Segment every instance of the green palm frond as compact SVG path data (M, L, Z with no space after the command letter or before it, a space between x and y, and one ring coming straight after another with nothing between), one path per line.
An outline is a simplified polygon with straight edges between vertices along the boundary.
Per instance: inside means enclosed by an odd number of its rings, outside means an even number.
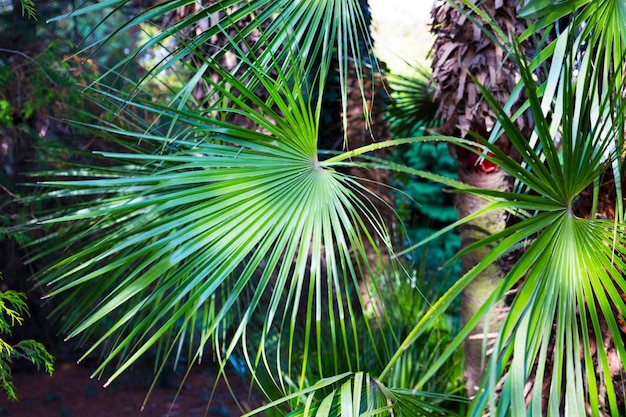
M245 310L233 341L240 338L257 307L261 295L271 287L276 289L268 316L268 328L283 302L283 289L292 295L294 317L286 319L293 324L299 301L293 294L309 299L304 308L320 319L328 313L340 332L338 345L352 344L355 337L335 317L342 319L346 312L343 303L329 301L331 311L326 311L324 287L340 289L335 296L340 299L345 280L353 280L367 268L361 259L351 271L345 267L354 256L361 257L363 238L372 237L361 217L372 217L371 225L383 236L380 220L372 216L372 208L364 204L351 183L337 173L319 166L315 149L317 138L310 112L297 114L297 108L292 107L290 117L298 117L313 129L295 132L284 126L265 125L274 135L263 134L184 113L170 114L158 109L161 120L168 118L196 127L177 132L186 139L172 140L142 132L134 135L108 128L109 133L150 142L154 148L169 147L167 154L103 153L103 157L124 162L129 176L121 178L104 170L95 172L95 178L72 181L48 181L45 185L62 189L50 194L56 198L92 195L103 196L74 212L44 220L44 224L71 222L69 242L79 241L82 248L43 273L44 280L54 286L51 295L77 289L61 306L88 318L72 329L70 336L75 336L111 315L116 316L114 323L96 346L118 331L126 333L105 364L129 346L138 345L136 353L117 371L117 375L159 338L175 328L183 328L197 320L202 322L201 345L212 335L219 334L220 325L246 288L255 286L254 296ZM227 298L218 302L215 298L224 283L231 283ZM316 327L314 320L307 320L306 327L309 331ZM257 276L261 263L267 263L262 274ZM140 108L148 111L150 103L143 103ZM89 287L87 297L79 289Z
M165 71L177 70L184 60L220 60L227 59L240 55L247 59L238 59L227 71L238 74L238 79L243 81L249 90L254 91L261 82L252 66L289 74L294 60L300 61L299 70L323 84L332 64L337 66L345 126L346 120L348 77L355 77L362 81L364 77L361 63L376 67L375 61L370 57L371 43L368 27L359 0L324 0L302 1L280 0L251 0L208 1L203 4L189 0L169 0L139 11L126 23L103 38L95 39L90 44L91 36L86 37L83 52L95 50L101 45L125 34L129 29L136 28L142 31L146 25L157 31L99 79L104 81L109 75L121 72L144 54L154 50L163 56L158 63L150 68L139 84L150 81ZM84 7L50 21L88 13L104 12L115 13L132 6L128 0L110 0ZM158 22L174 14L182 15L174 24L158 27ZM227 42L213 45L216 37ZM350 60L360 65L350 65ZM190 80L189 87L195 81Z
M243 416L248 417L278 406L292 397L303 397L303 406L287 414L288 417L367 416L374 417L378 416L382 417L390 414L407 417L412 416L419 417L447 415L452 416L456 415L435 405L444 398L449 399L448 395L435 394L406 389L390 388L366 373L358 372L344 374L321 380L312 387L275 402L271 403ZM329 393L325 395L319 395L323 389L330 389Z
M541 95L544 112L548 110L554 97L561 94L566 90L572 76L576 76L582 82L587 83L586 88L579 88L577 98L572 101L577 106L593 106L593 109L578 109L577 115L590 114L604 119L604 124L596 127L596 134L601 135L604 130L619 126L623 129L624 125L623 120L612 113L612 109L623 107L624 74L623 59L626 54L626 8L623 2L614 0L603 1L559 2L553 5L540 0L533 0L526 3L520 12L521 16L536 19L519 41L523 41L540 30L553 35L551 43L541 50L533 60L530 68L535 68L547 63L549 68ZM618 157L614 162L613 173L616 179L617 209L618 220L624 221L621 182L621 161ZM555 108L552 117L550 128L553 136L561 123L560 118L567 116ZM573 130L590 128L588 120L575 118L569 125ZM568 73L562 70L567 59L576 59L575 63ZM617 142L609 144L617 149L623 149L623 142L619 137ZM589 92L591 100L584 97ZM606 113L600 116L597 111L602 111Z
M412 71L411 75L394 74L390 73L387 77L392 90L390 103L387 112L393 135L397 137L409 137L424 134L424 130L435 127L438 123L435 116L438 106L434 98L435 88L431 80L430 72L424 68L416 65L410 67Z
M596 51L590 50L583 53L576 49L579 40L566 31L555 43L564 47L562 67L556 70L560 77L560 86L556 97L547 95L540 101L529 71L521 71L534 118L539 152L532 156L525 141L517 141L518 150L526 152L527 170L532 171L539 188L510 170L513 176L530 190L561 205L560 209L535 215L550 221L536 237L532 236L524 254L503 285L508 291L522 280L498 338L494 343L487 392L494 393L498 384L504 384L498 408L510 408L515 416L524 413L527 405L533 414L545 409L544 377L550 380L547 415L558 415L564 408L568 415L587 415L588 407L595 416L607 410L612 415L619 415L614 380L616 369L610 369L607 356L611 356L623 366L626 357L616 316L624 314L626 307L621 297L625 285L623 256L626 239L623 234L621 191L616 185L615 221L607 221L596 215L597 202L593 202L588 212L581 208L584 190L600 187L602 177L621 164L624 131L623 127L624 107L620 100L611 100L613 90L619 97L624 94L621 75L591 71ZM503 382L497 378L504 370L508 370ZM527 399L513 392L527 392ZM621 184L621 177L617 174L614 183ZM613 347L604 344L611 338Z
M339 61L341 85L346 86L348 60L367 61L360 46L361 17L357 2L230 1L216 3L152 37L136 54L161 44L167 58L146 76L146 80L162 71L176 70L193 76L163 102L137 85L128 93L106 85L104 76L88 89L102 115L91 124L73 122L113 141L120 150L99 153L100 163L45 175L55 178L41 183L50 191L42 197L63 207L42 215L36 226L46 228L46 236L32 244L33 261L63 253L62 258L38 274L38 280L59 303L55 312L69 338L80 338L86 349L83 356L102 355L96 374L105 374L108 384L149 352L156 352L155 371L160 372L167 363L185 358L190 364L211 355L223 369L236 360L272 403L283 406L279 413L306 405L320 416L327 405L337 413L357 406L375 416L393 409L408 415L441 414L441 396L386 387L369 376L381 369L398 348L404 330L397 331L386 307L398 301L392 290L384 300L380 295L394 283L377 269L377 264L394 276L405 274L393 257L389 230L375 204L378 198L359 179L345 173L345 167L389 168L394 164L363 156L369 151L423 139L408 139L371 145L323 159L318 147L322 97L331 65ZM232 6L238 11L213 21L207 32L195 37L176 36L210 11L212 17ZM140 14L126 26L144 25L156 15L191 2L165 2ZM412 384L409 367L419 352L396 367L397 380ZM76 13L123 4L106 2ZM254 22L242 27L246 16L255 16ZM223 65L226 54L237 66ZM422 297L413 287L407 297ZM368 300L377 305L376 313L368 309ZM167 50L169 36L177 42ZM255 27L258 40L248 37ZM370 277L375 284L360 286ZM125 61L111 71L122 70Z

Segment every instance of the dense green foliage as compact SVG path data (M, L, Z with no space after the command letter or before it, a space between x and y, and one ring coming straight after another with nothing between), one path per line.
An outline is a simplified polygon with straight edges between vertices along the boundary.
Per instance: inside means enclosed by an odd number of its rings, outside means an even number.
M117 144L98 153L101 162L60 169L40 185L48 190L41 202L59 204L60 209L43 211L30 228L48 232L29 244L33 263L64 253L36 276L41 286L48 285L67 336L81 338L88 346L85 356L99 352L104 360L95 373L108 373L108 384L153 348L161 367L184 356L189 364L211 354L225 370L230 360L241 363L270 402L249 416L265 411L274 415L388 415L409 416L454 413L473 415L621 415L626 408L618 395L626 352L623 343L626 241L622 189L624 134L624 5L616 1L559 2L528 1L520 14L528 19L529 30L519 39L512 39L470 0L455 5L489 23L479 29L500 43L520 69L521 80L509 103L497 103L485 88L480 91L499 118L490 138L423 136L411 129L397 134L411 136L337 152L319 150L323 98L331 76L339 79L344 126L350 105L349 79L362 80L372 62L362 4L356 1L227 0L198 7L194 1L175 0L156 4L96 34L96 45L112 44L140 32L147 34L124 58L97 74L85 93L96 112L73 123ZM492 247L491 253L442 293L427 251L407 265L400 256L427 246L454 228L488 212L505 209L514 220L506 230L460 249L452 261L477 248ZM381 200L363 179L346 172L350 168L391 170L419 205L399 203L400 214L419 209L441 228L416 244L394 247L394 232L375 204ZM474 325L494 315L502 316L502 328L485 343L487 370L478 395L466 407L461 397L458 350ZM464 147L507 171L515 181L512 192L472 188L455 180L443 143ZM519 257L489 299L463 329L447 314L460 293L479 273L516 252ZM478 196L491 203L484 209L448 225L452 212L436 209L441 187ZM109 0L79 9L70 15L74 18L122 9L126 2ZM525 137L513 122L523 112L531 113L536 127L531 138ZM404 147L399 162L367 156L376 149ZM526 57L520 45L545 34L532 57ZM506 134L516 152L510 156L493 144ZM146 65L145 75L126 78L125 68L138 68L138 62ZM600 191L609 189L614 197L608 208L600 204ZM525 97L518 114L509 112L518 98ZM492 308L504 298L509 303L503 311ZM409 241L416 223L406 220ZM169 87L162 95L154 95L158 84ZM368 108L363 87L358 102ZM160 20L176 12L177 20Z
M453 203L453 195L445 184L427 179L418 179L406 173L399 173L394 176L394 186L396 190L396 210L406 229L404 235L404 248L428 238L442 228L450 225L458 218ZM443 267L459 250L459 238L457 234L450 233L406 254L407 260L417 267L424 264L431 279L443 282L457 279L459 272L458 263ZM434 172L451 179L456 179L455 162L448 152L448 147L443 143L419 143L405 145L396 149L395 160L415 170Z
M392 177L392 184L395 194L395 209L404 229L401 233L404 248L423 240L442 228L448 226L459 217L453 203L453 195L443 183L426 179L421 179L404 172L393 172ZM411 67L414 76L388 74L391 92L391 98L386 116L390 124L391 134L393 138L416 137L432 134L432 129L437 128L440 123L436 119L437 104L434 98L434 87L430 79L430 72L419 66ZM442 288L447 288L460 274L458 262L448 266L444 266L459 249L459 236L455 233L449 233L423 247L406 254L406 261L415 268L425 268L424 278L427 282L419 285L428 285L428 281L440 282ZM391 154L394 162L416 170L434 172L452 179L456 179L456 163L445 143L422 142L408 144L396 147Z

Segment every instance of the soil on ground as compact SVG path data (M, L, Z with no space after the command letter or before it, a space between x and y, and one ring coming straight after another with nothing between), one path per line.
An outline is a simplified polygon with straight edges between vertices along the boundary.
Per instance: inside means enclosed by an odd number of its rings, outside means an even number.
M108 388L103 388L104 381L90 378L93 368L68 362L56 364L53 376L29 370L13 371L13 378L19 399L17 403L8 401L5 394L0 391L0 417L122 417L126 416L147 417L203 417L237 417L261 404L260 394L250 393L249 384L239 376L228 376L228 383L223 380L216 381L216 369L196 366L183 383L183 373L169 375L160 379L141 411L153 377L148 372L131 370L117 379Z

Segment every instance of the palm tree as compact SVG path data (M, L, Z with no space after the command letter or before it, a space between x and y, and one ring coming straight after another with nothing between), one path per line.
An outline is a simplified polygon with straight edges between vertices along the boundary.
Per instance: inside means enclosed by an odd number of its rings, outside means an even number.
M468 393L477 395L474 413L493 406L521 414L528 407L532 415L578 415L608 413L616 416L624 406L622 385L623 357L619 347L623 342L615 320L607 318L624 307L617 295L624 282L620 266L612 265L613 259L603 258L602 241L619 253L623 244L620 235L596 234L595 244L583 249L578 244L594 239L572 225L582 223L587 232L604 227L597 224L598 192L614 188L613 216L609 217L613 230L621 229L622 206L620 172L623 129L619 121L623 110L621 99L613 100L608 97L623 97L621 66L608 56L623 57L623 11L613 2L586 2L584 6L550 5L533 1L524 6L523 16L541 18L524 31L512 12L517 6L512 2L483 2L478 8L465 1L463 6L470 14L451 4L435 8L435 29L448 38L440 39L438 53L450 61L434 63L443 78L439 84L454 86L455 75L463 70L453 63L490 59L463 52L472 50L491 51L483 45L493 42L507 52L508 39L514 39L514 63L518 64L525 91L529 96L521 111L513 114L520 99L512 84L504 87L479 69L473 75L480 86L470 85L466 93L442 91L442 111L452 116L452 125L478 133L479 142L494 142L502 134L512 141L513 147L522 157L523 163L519 166L507 151L508 146L489 147L498 158L493 160L515 178L515 194L484 179L492 174L474 168L481 178L461 177L468 184L491 190L483 193L481 203L464 212L465 197L459 200L461 214L468 215L487 206L486 196L500 196L504 201L518 199L519 191L561 202L563 212L555 209L554 214L569 213L534 232L539 235L528 236L525 252L508 273L499 269L493 254L500 249L513 230L521 230L527 221L534 223L551 209L529 205L531 217L497 233L505 224L482 215L477 225L484 230L491 227L491 237L477 245L470 236L468 247L483 250L470 252L468 268L478 265L469 275L477 277L465 289L466 305L475 305L465 316L469 340L466 345ZM459 18L460 23L478 26L487 22L492 30L451 46L446 40L452 36L478 32L449 26L459 12L472 22ZM494 118L487 113L493 111L505 128L482 131L467 120L468 109L481 109L480 101L490 106L485 112L478 110L479 124ZM533 55L520 46L538 32L547 46ZM480 324L479 317L504 318L500 331ZM479 325L474 334L487 334L495 338L495 343L472 342L472 325ZM515 79L516 68L509 74L506 62L488 68L498 67L503 80ZM500 314L506 291L517 293L505 315ZM544 271L524 262L554 256L554 262L543 263ZM520 168L535 173L540 181L530 185ZM527 132L528 121L523 117L525 108L532 112L533 133ZM476 106L456 106L459 100L470 100L482 97ZM492 352L484 378L482 370L486 348ZM583 198L595 189L595 204ZM505 22L498 22L498 5L504 12ZM487 210L490 216L503 215L496 210ZM462 152L460 174L466 169ZM485 259L490 259L490 267L480 267ZM528 255L539 246L541 254ZM512 388L525 395L511 395ZM528 65L526 55L535 59ZM494 406L498 393L502 399ZM610 302L607 293L614 293ZM599 354L594 350L602 344ZM580 211L581 204L589 209ZM461 76L460 86L466 85Z
M36 257L64 249L64 258L38 274L41 283L50 284L50 296L64 294L59 311L70 337L83 336L92 344L87 353L106 348L98 373L119 359L111 381L152 347L158 346L161 361L184 354L198 360L209 348L225 368L228 357L240 356L272 403L250 414L289 404L293 415L389 415L430 415L442 412L419 390L488 316L504 315L488 346L490 353L469 410L469 415L617 415L624 410L618 386L626 353L622 342L625 242L621 184L624 112L621 57L624 11L614 1L547 4L529 1L522 12L533 21L522 34L500 28L495 15L465 1L465 17L480 24L510 57L522 83L508 86L502 97L477 82L475 91L493 112L493 126L464 137L443 136L378 142L342 152L325 153L317 148L323 97L333 62L338 62L339 79L346 85L350 59L360 63L364 57L357 44L367 25L357 1L228 0L212 4L159 31L115 70L121 69L136 55L180 36L182 30L207 18L206 29L178 43L142 81L148 81L169 70L192 73L164 104L157 102L137 84L131 94L94 84L95 103L118 118L103 117L91 126L124 146L125 151L102 153L108 165L58 173L59 180L45 182L51 199L81 199L71 207L41 216L36 227L50 227L48 236L35 244ZM461 226L481 217L503 219L502 209L517 220L472 238L458 256L474 253L475 259L455 285L428 310L405 336L385 332L393 302L379 295L394 281L376 271L364 248L375 247L379 258L392 260L390 275L404 277L393 251L389 231L374 203L378 198L358 179L345 173L344 168L391 168L441 182L486 201L452 226ZM514 179L511 188L453 181L366 155L372 151L405 143L442 139L498 166L490 176L506 172ZM407 388L389 384L411 346L428 332L462 291L497 269L496 285L439 359ZM598 196L607 170L612 173L616 199L613 220L597 217L599 197L592 198L588 211L580 203L585 195ZM194 2L178 0L156 4L131 19L124 28L149 26L151 19ZM542 30L549 41L529 59L520 45ZM212 54L197 49L217 35L229 41ZM517 250L524 252L509 270L500 272L499 261ZM74 12L85 14L123 3L110 0ZM355 291L364 275L376 278L365 296ZM238 64L232 70L219 63L224 53L232 54ZM211 96L197 103L192 93L200 83ZM532 114L532 135L518 121L525 112ZM514 152L491 142L505 134ZM232 115L247 117L251 125L233 124ZM245 41L254 29L261 34L256 42ZM372 350L375 362L365 361L364 349ZM213 18L235 4L237 12ZM102 322L109 324L103 333L93 333ZM192 67L183 58L190 54L197 60ZM527 98L514 107L522 89ZM373 315L366 301L378 302ZM501 308L504 297L510 298L505 312ZM342 88L341 98L345 103L349 92ZM249 23L231 32L242 20Z
M433 79L438 87L436 95L439 105L437 116L446 123L438 130L443 134L458 137L469 137L476 134L486 137L497 123L497 116L489 102L483 98L479 86L484 86L502 106L507 102L520 77L518 67L512 57L507 57L507 52L501 40L492 38L489 33L480 29L487 23L471 13L471 8L450 2L436 1L432 10L433 21L432 30L436 37L433 49ZM474 187L506 192L511 190L511 177L506 171L486 160L482 163L475 153L460 147L451 150L457 154L457 167L459 180ZM461 309L464 324L471 320L506 274L509 266L504 258L493 263L464 289ZM492 342L483 340L482 334L495 335L499 326L499 315L489 317L489 323L480 323L465 341L465 363L468 395L475 396L484 371L483 346ZM495 210L460 226L461 245L462 249L505 229L508 215L505 210ZM518 0L503 1L486 1L481 3L481 10L489 14L495 24L507 31L506 35L513 38L519 37L526 27L525 22L517 17ZM483 198L467 193L457 195L456 205L460 219L486 208L488 204ZM486 246L481 249L469 252L462 257L462 272L466 273L483 259L494 247ZM516 121L526 136L530 135L531 121L521 116ZM506 154L511 146L505 136L498 139L498 145Z

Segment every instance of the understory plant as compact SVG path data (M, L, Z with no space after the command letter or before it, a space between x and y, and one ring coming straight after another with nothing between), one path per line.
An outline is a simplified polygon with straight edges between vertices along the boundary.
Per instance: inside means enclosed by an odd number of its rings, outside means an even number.
M12 329L16 326L22 325L25 317L28 313L28 309L26 301L26 294L12 290L0 291L0 387L9 399L14 401L18 400L15 387L12 378L11 366L16 360L23 359L29 361L39 369L43 367L46 372L51 376L53 372L54 359L41 343L30 339L13 342L9 339L12 334Z

